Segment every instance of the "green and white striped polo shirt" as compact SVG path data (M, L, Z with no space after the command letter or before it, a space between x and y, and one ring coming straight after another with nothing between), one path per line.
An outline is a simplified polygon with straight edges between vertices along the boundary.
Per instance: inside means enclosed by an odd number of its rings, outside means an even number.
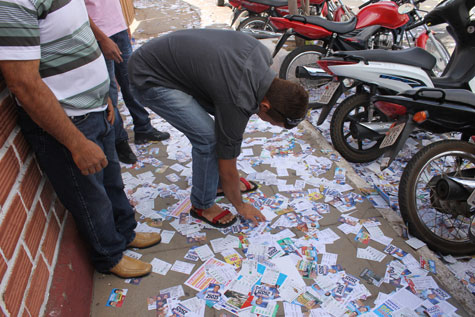
M40 74L43 80L56 96L68 116L76 116L95 111L100 111L106 108L109 85L109 78L104 59L90 27L87 12L83 0L0 0L0 60L40 60Z

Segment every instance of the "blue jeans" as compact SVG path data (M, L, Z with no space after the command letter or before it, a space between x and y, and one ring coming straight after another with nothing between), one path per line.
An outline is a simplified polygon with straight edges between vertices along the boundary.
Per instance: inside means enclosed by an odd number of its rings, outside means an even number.
M136 226L135 214L124 192L119 163L115 148L115 142L114 131L106 118L106 112L93 112L83 116L71 118L76 127L90 140L99 145L104 152L108 160L108 165L102 170L96 174L83 176L74 162L68 149L34 123L24 111L20 109L19 123L23 133L36 155L37 160L42 170L47 176L63 205L70 211L74 218L79 231L82 236L90 246L93 264L98 271L106 272L118 263L122 257L122 253L135 236L134 230Z
M113 106L117 109L118 99L118 90L116 80L120 87L124 102L132 117L134 125L134 132L140 132L145 133L153 131L153 128L150 121L149 114L145 109L133 96L130 91L127 67L128 61L132 53L132 48L127 30L124 30L109 37L117 44L122 54L123 63L117 63L112 60L106 60L106 64L108 69L111 84L110 85L109 95L112 101ZM127 134L123 127L123 123L117 111L116 113L116 122L114 126L117 141L127 140L128 138Z
M211 207L215 202L216 194L218 186L219 176L217 157L215 149L216 143L214 120L206 110L191 96L181 91L162 87L155 87L138 91L132 87L132 92L141 102L167 121L186 136L192 144L192 182L191 201L193 206L197 208L204 209Z

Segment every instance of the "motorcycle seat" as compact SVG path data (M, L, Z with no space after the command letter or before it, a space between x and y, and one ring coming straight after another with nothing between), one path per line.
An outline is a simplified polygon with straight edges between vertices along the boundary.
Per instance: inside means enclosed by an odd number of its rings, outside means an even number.
M342 34L350 32L354 30L356 26L357 21L356 16L346 22L334 22L318 16L313 16L291 15L287 15L283 17L289 20L294 21L301 22L305 24L310 24L322 27L330 31L335 33Z
M342 56L351 56L360 57L367 61L372 61L394 63L413 66L420 67L426 70L430 70L436 65L436 59L434 56L423 49L418 47L401 50L392 50L376 49L370 50L348 51L344 51L336 52L335 55Z
M288 6L288 1L286 0L253 0L252 2L265 5L276 7Z
M445 93L444 101L462 104L470 106L475 108L475 94L467 90L463 89L430 89L424 88L419 91L419 89L413 89L402 92L400 95L414 99L428 99L441 100L441 90Z

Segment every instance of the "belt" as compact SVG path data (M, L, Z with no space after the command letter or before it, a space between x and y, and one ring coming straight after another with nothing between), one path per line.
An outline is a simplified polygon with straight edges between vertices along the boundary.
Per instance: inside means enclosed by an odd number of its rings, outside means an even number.
M75 122L80 121L88 117L89 116L89 112L88 114L77 116L71 116L69 117L72 122Z

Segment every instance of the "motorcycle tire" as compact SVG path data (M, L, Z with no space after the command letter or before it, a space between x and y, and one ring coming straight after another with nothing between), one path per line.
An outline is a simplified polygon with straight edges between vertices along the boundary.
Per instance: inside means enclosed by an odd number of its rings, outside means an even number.
M262 30L268 31L271 32L277 32L276 28L268 21L268 18L264 17L256 16L252 16L245 19L238 25L237 30L238 31L242 31L247 29Z
M224 6L225 2L225 0L216 0L216 5L220 7Z
M445 154L453 153L459 155L461 152L465 158L475 164L475 145L463 141L453 140L445 140L430 144L419 151L408 163L403 172L399 186L399 205L401 214L408 227L410 233L426 243L430 249L441 251L443 254L462 255L475 254L475 244L471 242L469 238L458 242L441 237L443 228L442 225L435 227L439 229L439 234L437 234L437 229L431 230L421 217L425 217L426 222L430 211L424 208L422 215L418 209L416 199L421 199L422 193L416 189L423 189L418 182L419 176L423 174L427 176L423 171L425 167L434 164L434 159ZM429 205L435 213L435 220L441 220L445 223L442 218L447 213L433 207L432 200ZM429 192L431 199L434 194ZM460 231L455 231L458 235ZM442 217L438 216L442 213Z
M316 85L317 81L309 79L296 78L295 73L297 66L311 65L313 67L319 67L316 62L320 57L324 56L327 50L323 47L315 45L307 45L298 47L289 53L284 59L281 65L279 73L279 78L284 79L301 84L309 94L309 107L313 109L321 108L321 104L318 103L321 95L324 91L324 86Z
M366 149L361 148L364 140L360 140L356 139L358 144L358 148L351 146L348 142L348 138L352 136L350 132L346 132L345 123L353 121L353 120L358 121L367 120L367 109L370 104L370 94L362 93L350 96L341 102L335 110L333 114L330 126L330 133L333 146L345 159L351 162L358 163L370 162L375 160L383 154L384 150L380 149L379 146L385 136L383 134L378 141L372 141L373 145ZM384 122L388 121L387 117L375 108L374 112L377 117L377 121ZM349 117L351 112L362 108L364 112L355 114L353 117Z

